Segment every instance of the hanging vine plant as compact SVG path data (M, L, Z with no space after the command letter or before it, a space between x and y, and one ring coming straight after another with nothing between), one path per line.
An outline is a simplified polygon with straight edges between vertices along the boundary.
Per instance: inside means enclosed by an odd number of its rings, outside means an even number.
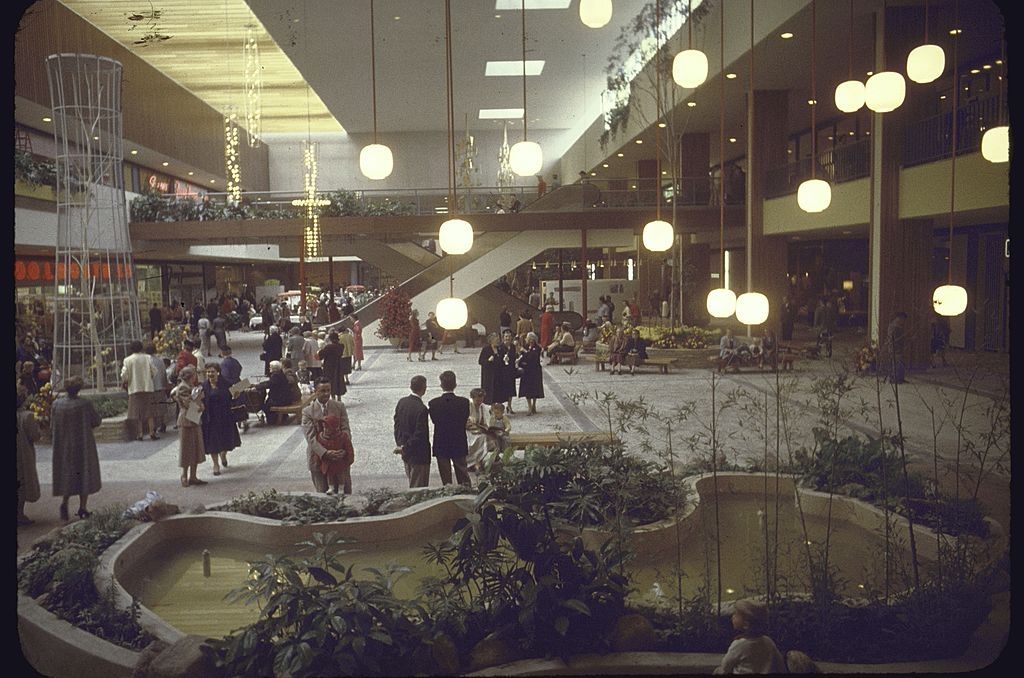
M646 3L638 14L621 29L605 69L607 93L628 92L605 115L606 128L598 139L603 150L621 131L627 129L633 108L638 109L644 96L655 97L653 77L641 76L642 71L631 73L627 67L630 60L642 50L648 50L652 47L648 42L656 32L656 6L653 0ZM699 26L701 22L710 12L713 5L712 0L705 0L692 9L692 17L687 17L686 22L693 21L692 26ZM689 12L689 2L685 0L663 0L661 11L664 15L673 12L685 15ZM661 79L670 87L675 87L671 75L672 58L662 58L664 71ZM652 58L654 54L646 54L643 60L645 64ZM670 48L670 43L662 47L663 51ZM641 82L648 79L652 82Z

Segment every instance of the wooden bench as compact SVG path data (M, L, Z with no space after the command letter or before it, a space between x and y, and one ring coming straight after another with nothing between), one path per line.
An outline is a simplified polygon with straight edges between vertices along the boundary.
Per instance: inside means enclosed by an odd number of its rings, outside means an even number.
M756 359L747 359L735 358L728 367L736 372L743 370L757 370L763 372L774 372L775 370L770 365L760 369ZM780 353L777 360L783 371L791 371L796 357L794 353ZM716 355L708 359L721 373L725 366L725 361Z
M567 432L536 432L510 433L509 438L509 445L515 449L523 449L529 446L555 447L565 444L596 443L612 443L617 444L621 442L617 435L609 437L608 432L596 431L571 431Z
M587 360L593 362L595 365L595 371L605 371L606 365L609 359L608 354L602 353L594 353L596 354L582 356Z
M557 352L553 354L549 353L549 365L560 364L569 364L574 365L578 364L582 348L581 344L577 343L575 349L572 353L562 352Z
M309 393L302 396L302 398L299 402L284 406L274 406L270 408L270 412L276 414L285 414L289 416L296 415L295 423L301 422L301 412L315 397L315 393Z
M676 359L668 357L650 357L643 360L640 366L647 365L654 365L659 367L662 374L668 374L668 368L675 365Z

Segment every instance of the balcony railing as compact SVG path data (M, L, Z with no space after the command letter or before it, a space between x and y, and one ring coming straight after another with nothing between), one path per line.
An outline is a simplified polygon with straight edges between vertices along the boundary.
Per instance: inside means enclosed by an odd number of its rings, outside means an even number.
M814 176L834 184L859 179L870 175L871 157L870 138L850 144L847 144L818 154ZM778 197L796 192L801 182L811 179L811 158L805 158L797 162L790 163L784 166L769 170L765 195L769 198Z
M905 130L902 162L903 166L907 167L943 159L951 156L952 137L952 112L946 112L910 125ZM957 154L973 152L979 150L982 136L985 130L999 124L999 98L994 95L965 104L957 109ZM1008 115L1004 105L1002 119L1007 121Z

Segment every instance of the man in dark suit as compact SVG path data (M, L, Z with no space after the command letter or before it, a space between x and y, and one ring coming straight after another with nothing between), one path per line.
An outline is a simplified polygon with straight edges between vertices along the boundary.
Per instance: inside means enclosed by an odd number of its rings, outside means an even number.
M429 416L434 425L433 453L437 460L437 465L443 484L452 484L452 464L455 468L455 476L458 484L470 485L470 479L467 467L468 444L466 434L466 426L470 413L469 399L453 394L456 384L456 375L451 370L440 373L440 383L443 393L440 397L432 399L429 404Z
M421 399L426 390L426 378L421 375L413 376L410 383L411 394L399 400L394 413L394 437L396 445L400 450L410 488L428 487L431 452L429 436L428 409Z
M327 477L320 471L320 460L333 461L343 456L340 450L327 450L317 439L317 423L329 415L336 415L340 421L340 431L351 434L346 408L342 401L331 399L331 382L322 380L316 384L314 398L301 412L301 424L307 443L307 463L315 489L319 492L326 493L328 489Z

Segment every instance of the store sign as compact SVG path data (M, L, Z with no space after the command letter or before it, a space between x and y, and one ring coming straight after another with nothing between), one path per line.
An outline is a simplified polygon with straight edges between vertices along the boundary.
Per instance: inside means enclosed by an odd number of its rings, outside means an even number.
M71 279L78 279L82 277L83 272L79 264L72 262L68 271L63 262L55 264L49 260L23 259L16 259L14 263L14 278L17 283L53 282L56 274L56 279L63 280L68 272ZM119 263L112 269L109 264L97 262L91 262L90 266L84 272L84 278L101 278L109 281L112 271L116 279L132 279L133 275L131 267Z

